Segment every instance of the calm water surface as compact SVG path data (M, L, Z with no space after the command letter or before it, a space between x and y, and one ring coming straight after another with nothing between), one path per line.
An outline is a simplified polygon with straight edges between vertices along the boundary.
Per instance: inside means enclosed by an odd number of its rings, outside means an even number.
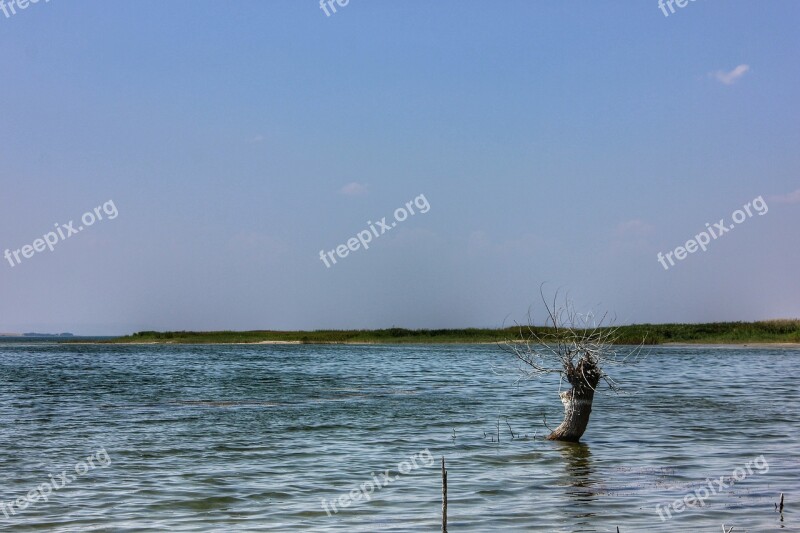
M75 474L75 466L97 450L105 449L112 463L89 470L49 496L6 518L0 510L0 531L436 531L440 525L440 456L448 459L450 531L615 532L670 531L719 532L723 523L739 532L800 531L800 351L789 349L655 347L638 365L614 370L629 394L598 397L584 445L568 445L544 441L543 414L552 427L561 419L557 380L518 383L508 356L493 346L115 346L0 343L0 501L11 502L66 470ZM706 478L732 477L734 470L763 455L769 468L752 468L743 480L662 523L654 506L665 506L704 485ZM320 500L334 501L389 469L395 477L400 463L427 449L437 461L429 467L426 452L411 470L364 499L328 515ZM788 504L782 516L773 509L782 491ZM509 426L523 438L511 440Z

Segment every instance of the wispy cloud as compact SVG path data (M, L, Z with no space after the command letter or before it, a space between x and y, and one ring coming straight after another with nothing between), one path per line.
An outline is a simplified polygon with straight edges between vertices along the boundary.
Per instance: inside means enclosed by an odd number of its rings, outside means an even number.
M635 236L639 237L647 235L651 233L654 227L639 219L632 219L618 224L616 230L618 236Z
M606 234L606 238L602 240L604 250L603 254L610 257L617 256L622 253L626 254L635 253L639 254L652 249L650 238L654 231L654 227L645 221L637 218L624 221L617 224L610 232Z
M273 260L287 253L290 249L289 245L280 238L263 233L252 231L245 231L236 233L230 237L227 244L230 252L241 258L256 258Z
M708 74L720 82L726 85L731 85L736 82L750 70L749 65L742 64L728 72L721 70Z
M351 196L356 196L365 195L367 192L367 187L365 184L361 184L357 182L352 182L345 185L341 188L339 192L344 195Z
M467 250L471 255L478 256L499 256L514 255L516 256L534 254L537 250L546 249L554 249L555 243L549 242L541 237L530 233L526 233L510 238L505 237L499 238L494 238L483 230L475 230L470 233L467 240Z
M257 135L247 140L249 141L246 142L253 143L259 143L264 141L265 139L263 135Z
M778 195L770 197L770 201L778 203L793 204L800 203L800 189L782 195Z

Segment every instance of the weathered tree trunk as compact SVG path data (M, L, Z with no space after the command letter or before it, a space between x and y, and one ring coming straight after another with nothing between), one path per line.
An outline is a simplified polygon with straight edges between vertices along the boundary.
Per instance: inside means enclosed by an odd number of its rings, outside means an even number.
M565 392L560 393L561 400L564 406L564 418L562 422L546 439L555 440L571 442L578 442L587 429L591 412L594 393L601 377L601 373L594 359L589 356L584 356L579 361L577 366L567 368L566 377L572 388Z

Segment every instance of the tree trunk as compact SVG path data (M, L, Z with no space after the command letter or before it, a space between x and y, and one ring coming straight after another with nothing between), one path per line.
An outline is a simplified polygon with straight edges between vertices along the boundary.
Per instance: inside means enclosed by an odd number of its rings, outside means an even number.
M562 422L547 438L549 440L555 440L573 442L578 442L587 429L591 412L591 408L593 399L593 391L589 390L589 394L575 394L575 389L560 393L562 403L564 404L564 418Z
M546 439L572 442L578 442L585 432L588 426L595 389L600 379L600 372L592 358L582 357L577 366L568 368L566 375L568 381L572 385L572 389L560 393L561 400L564 406L564 418L562 422Z

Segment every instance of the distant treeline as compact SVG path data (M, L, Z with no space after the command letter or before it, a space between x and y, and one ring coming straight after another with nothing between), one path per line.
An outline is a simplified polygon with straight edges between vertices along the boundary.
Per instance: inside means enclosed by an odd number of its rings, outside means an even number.
M263 331L167 332L145 331L107 341L113 343L140 343L144 342L202 344L227 343L255 343L265 341L313 343L488 343L515 340L531 336L527 326L522 328L486 329L475 328L459 329L412 329L395 328L376 330ZM800 343L800 320L773 320L758 322L736 322L697 324L637 324L617 327L618 344L708 343L712 344L771 343ZM552 329L534 326L533 331L539 334L552 333Z

